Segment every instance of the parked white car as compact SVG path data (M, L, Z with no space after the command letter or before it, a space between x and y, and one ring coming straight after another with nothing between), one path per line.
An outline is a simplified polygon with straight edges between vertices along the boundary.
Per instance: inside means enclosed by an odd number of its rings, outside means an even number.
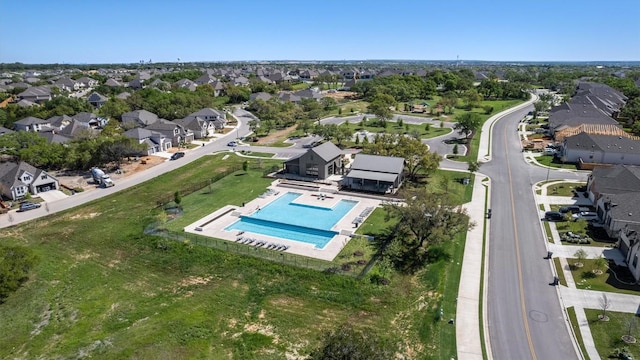
M574 220L583 219L590 221L593 220L599 220L597 213L593 212L582 212L574 214L573 213L572 217Z

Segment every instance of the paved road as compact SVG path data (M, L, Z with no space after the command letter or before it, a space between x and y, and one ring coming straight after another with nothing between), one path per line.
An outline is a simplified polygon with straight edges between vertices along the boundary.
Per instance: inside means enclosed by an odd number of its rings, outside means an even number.
M103 189L99 189L75 194L64 199L45 204L41 208L25 212L12 211L8 214L0 215L0 228L6 227L45 216L49 213L61 211L75 207L85 203L119 191L141 183L176 169L205 155L230 149L226 144L238 136L242 137L247 135L249 131L246 119L241 116L239 116L240 124L237 131L230 132L223 137L218 139L203 146L187 151L185 157L174 161L167 161L150 168L142 172L136 173L119 180L114 187ZM243 115L242 110L240 110L239 115ZM257 149L251 149L254 151L261 151Z
M527 164L521 151L516 125L532 107L511 113L496 123L493 129L492 160L482 165L481 171L492 178L492 189L490 205L494 213L490 222L489 263L487 298L487 318L492 355L496 359L577 359L577 355L565 321L564 312L559 300L556 287L549 285L553 275L549 262L543 258L546 253L546 246L540 224L539 214L532 191L533 184L546 178L586 179L585 175L565 171L549 170Z

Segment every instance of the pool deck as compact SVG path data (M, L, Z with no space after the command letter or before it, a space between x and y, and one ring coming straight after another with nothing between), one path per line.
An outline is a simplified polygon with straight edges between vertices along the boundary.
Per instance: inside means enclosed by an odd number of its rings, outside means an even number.
M353 195L338 194L330 192L315 191L279 186L278 180L270 186L268 191L243 206L234 206L228 205L200 219L184 228L185 232L226 240L235 243L240 236L277 244L289 246L287 250L281 252L300 255L328 261L332 261L349 241L356 228L353 222L357 217L364 221L369 214L362 216L368 209L373 210L380 205L381 201L375 199ZM244 232L240 235L238 230L226 231L225 228L238 220L241 215L250 215L261 208L288 192L293 192L303 194L293 202L315 206L332 207L341 200L349 200L358 202L332 229L338 233L322 250L311 244L249 232ZM256 247L250 244L245 246Z

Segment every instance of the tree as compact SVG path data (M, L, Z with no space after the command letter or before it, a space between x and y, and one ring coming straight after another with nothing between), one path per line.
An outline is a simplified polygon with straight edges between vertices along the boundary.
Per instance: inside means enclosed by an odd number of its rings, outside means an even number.
M334 330L324 334L320 347L312 352L308 359L311 360L328 360L332 359L339 360L390 360L395 358L395 351L391 345L383 341L374 333L369 331L366 335L361 332L355 330L349 325L345 324Z
M624 324L626 332L626 334L622 337L623 341L627 342L628 343L634 343L636 342L635 338L633 334L635 333L637 326L637 319L635 314L633 315L632 315L628 318L627 319Z
M392 118L392 113L390 108L395 102L394 98L391 95L380 93L373 98L367 109L367 110L375 115L380 121L385 122Z
M465 103L465 107L469 110L470 110L474 107L478 106L482 100L482 96L479 94L477 90L472 88L473 89L466 90L463 96L464 101Z
M574 253L574 257L578 259L578 262L574 263L574 266L578 267L582 267L583 265L583 263L582 263L588 256L587 252L583 249L581 248Z
M120 120L123 113L131 111L129 104L124 100L112 97L97 111L102 116L110 119L111 120L117 119Z
M179 208L182 200L182 199L181 195L179 191L176 191L174 194L174 201Z
M471 175L479 170L481 164L475 161L469 161L468 164L468 171L469 171Z
M396 218L398 222L393 232L396 236L385 246L384 255L389 257L399 271L413 273L426 265L440 250L436 250L435 246L444 242L452 240L459 232L475 226L473 224L469 224L465 209L454 203L448 193L442 192L431 192L424 187L420 187L409 190L403 190L401 194L405 200L404 204L389 203L383 206L386 212L386 219Z
M548 108L548 104L545 102L541 101L537 101L532 105L534 105L533 118L536 119L539 113L546 110Z
M445 113L448 114L452 114L453 110L456 106L458 101L458 97L455 93L451 91L452 92L446 92L442 97L439 102L439 103L443 108Z
M456 118L457 122L454 128L460 132L458 133L465 135L465 138L468 139L470 135L474 132L481 126L482 120L479 114L470 112L468 112L461 115Z
M606 312L611 306L611 302L608 298L605 292L603 292L601 297L599 300L600 308L602 309L602 313L598 318L603 321L608 321L609 319L607 315L606 316Z
M640 122L640 97L629 100L622 109L620 113L620 118L625 120L628 124L632 124ZM640 132L635 133L640 135Z
M0 304L4 302L8 296L19 288L22 284L28 280L29 274L38 261L38 259L29 248L18 246L9 246L0 244Z

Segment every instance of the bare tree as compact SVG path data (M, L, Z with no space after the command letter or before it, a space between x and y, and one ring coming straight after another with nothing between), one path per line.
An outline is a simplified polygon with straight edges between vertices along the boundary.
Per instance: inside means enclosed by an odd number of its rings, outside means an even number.
M632 334L634 333L637 327L637 319L635 315L630 316L625 322L626 335L629 337L633 336Z
M611 306L611 302L608 298L605 292L603 292L601 297L599 300L601 310L602 308L602 313L599 317L600 320L607 321L608 319L608 315L607 317L606 312Z

